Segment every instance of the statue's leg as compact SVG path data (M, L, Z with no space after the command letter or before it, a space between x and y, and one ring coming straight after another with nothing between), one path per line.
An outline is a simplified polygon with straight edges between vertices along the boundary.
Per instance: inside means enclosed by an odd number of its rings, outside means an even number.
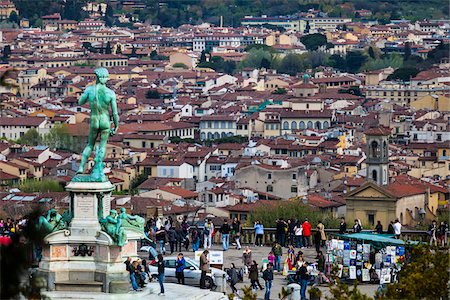
M88 139L88 143L83 152L81 161L78 171L77 169L77 174L83 174L84 172L85 165L87 161L90 156L93 149L94 148L98 133L95 129L91 127L90 130Z
M99 161L102 162L103 162L106 156L106 151L107 143L109 135L109 129L107 130L102 130L100 133L100 141L98 154L99 156Z

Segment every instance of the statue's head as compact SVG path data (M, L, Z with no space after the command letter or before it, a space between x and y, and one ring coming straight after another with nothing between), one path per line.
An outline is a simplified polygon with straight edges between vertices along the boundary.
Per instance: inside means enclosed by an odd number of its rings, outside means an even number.
M108 80L109 74L108 70L106 68L100 67L102 68L96 68L94 72L96 76L96 81L97 83L106 84L107 80Z
M111 210L110 211L110 215L114 217L117 215L117 211L113 209Z
M127 212L126 211L126 209L122 207L121 209L120 207L120 212L123 213Z

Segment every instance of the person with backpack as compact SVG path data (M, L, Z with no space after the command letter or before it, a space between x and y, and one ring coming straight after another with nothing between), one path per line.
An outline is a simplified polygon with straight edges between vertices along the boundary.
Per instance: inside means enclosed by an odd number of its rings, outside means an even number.
M194 226L194 228L191 233L192 248L194 252L198 250L199 248L200 240L200 236L198 230L196 226Z
M277 242L274 242L272 249L272 251L275 256L275 269L279 272L281 272L281 263L282 249L281 245Z
M249 278L251 282L251 286L253 290L257 290L258 286L260 290L263 290L263 288L260 283L259 280L258 276L259 274L258 269L258 265L254 259L253 262L250 266L249 271Z
M308 283L309 278L309 274L308 274L306 262L304 262L297 271L297 273L296 274L299 281L301 287L300 292L300 294L301 300L306 300L306 291Z
M228 271L229 283L233 293L238 295L238 291L236 287L234 286L239 282L238 273L234 264L233 262L231 265L231 267Z
M263 273L263 278L265 281L265 290L266 288L264 300L269 300L270 298L270 293L272 285L273 277L274 279L273 272L273 265L270 263L269 263Z

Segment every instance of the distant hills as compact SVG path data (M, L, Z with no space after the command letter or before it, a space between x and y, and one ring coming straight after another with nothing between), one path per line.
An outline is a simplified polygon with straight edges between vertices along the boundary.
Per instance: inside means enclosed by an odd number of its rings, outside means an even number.
M125 1L121 0L112 1L115 13L133 14L141 20L169 27L177 27L183 24L198 24L204 22L219 24L221 15L223 19L223 26L239 26L242 18L247 15L259 16L264 15L271 16L295 14L313 9L322 11L333 17L355 17L355 10L365 9L372 12L372 16L365 16L365 20L377 20L384 24L391 19L407 18L414 21L420 19L439 19L448 18L449 9L444 0L369 0L254 0L142 0L126 1L144 5L145 9L128 10L122 5ZM81 8L88 0L56 0L52 1L46 0L35 1L23 0L13 0L21 15L35 22L42 16L56 12L60 12L64 18L80 19L86 16L81 13Z

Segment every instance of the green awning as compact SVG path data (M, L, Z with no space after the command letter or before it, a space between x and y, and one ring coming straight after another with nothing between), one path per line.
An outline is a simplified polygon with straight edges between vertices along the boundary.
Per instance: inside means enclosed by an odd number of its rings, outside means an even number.
M373 246L378 249L383 248L387 246L403 246L407 244L415 244L419 242L414 241L410 241L406 242L400 239L393 238L393 235L388 234L384 234L364 233L360 233L344 234L336 234L336 236L341 237L347 240L358 240L367 242Z

